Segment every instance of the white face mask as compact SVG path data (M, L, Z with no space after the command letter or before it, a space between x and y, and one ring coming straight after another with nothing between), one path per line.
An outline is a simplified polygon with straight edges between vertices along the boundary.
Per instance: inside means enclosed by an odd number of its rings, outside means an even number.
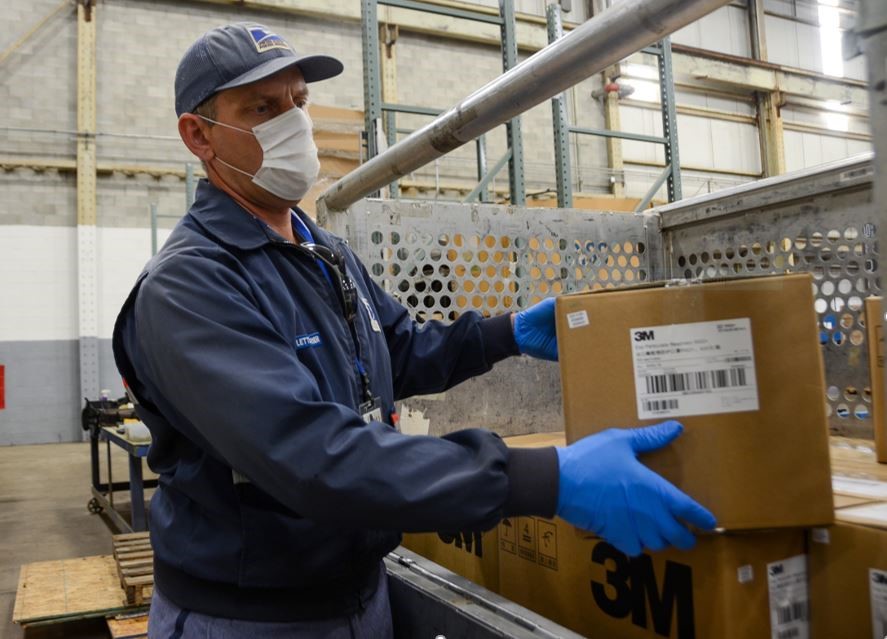
M295 107L255 127L250 131L201 116L207 121L255 136L263 151L262 165L254 176L216 157L224 165L252 178L252 182L281 199L289 201L301 200L316 181L320 168L316 147L312 133L312 123L309 116L303 109Z

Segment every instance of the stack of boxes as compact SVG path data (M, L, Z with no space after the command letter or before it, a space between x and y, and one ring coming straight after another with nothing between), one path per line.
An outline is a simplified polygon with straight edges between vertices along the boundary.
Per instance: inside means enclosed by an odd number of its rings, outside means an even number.
M841 637L871 639L884 639L887 635L887 502L887 466L879 465L870 442L833 438L831 451L837 522L833 527L813 529L809 536L809 564L813 638Z
M606 542L556 519L525 517L505 521L483 538L485 553L498 534L498 583L486 582L504 596L582 634L607 638L744 639L883 639L887 634L887 504L873 503L887 484L873 475L878 463L847 442L831 448L836 470L837 520L833 501L823 368L809 275L792 275L679 286L654 286L574 295L558 298L558 331L566 433L509 438L509 446L563 445L608 428L639 426L676 418L685 425L685 433L667 449L642 457L643 462L713 511L721 528L715 533L699 534L693 551L668 550L630 558ZM448 567L462 574L450 556Z

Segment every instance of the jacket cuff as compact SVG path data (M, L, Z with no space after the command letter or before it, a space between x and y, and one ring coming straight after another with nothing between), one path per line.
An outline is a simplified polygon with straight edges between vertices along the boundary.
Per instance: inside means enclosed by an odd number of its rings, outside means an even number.
M479 325L482 336L485 360L490 367L508 357L521 354L514 337L510 313L494 317L481 320Z
M554 517L557 509L559 484L559 468L556 447L544 448L510 448L506 472L509 480L509 491L504 508L504 517L527 516Z

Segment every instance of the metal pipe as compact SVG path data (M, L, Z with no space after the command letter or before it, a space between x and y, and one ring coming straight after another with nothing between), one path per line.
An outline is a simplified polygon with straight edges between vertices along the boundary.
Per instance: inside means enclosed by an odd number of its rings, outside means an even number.
M151 242L151 252L152 258L157 252L157 246L158 242L157 238L158 228L158 206L155 202L150 205Z
M438 158L624 58L726 4L728 0L624 0L599 14L469 96L427 125L385 152L373 158L335 183L317 200L321 210L343 210L361 198L378 190L390 182Z
M637 212L641 211L649 206L656 194L672 173L673 169L673 164L667 164L663 171L650 187L648 191L635 207L634 211Z
M482 196L486 190L489 184L502 169L511 158L511 150L507 150L500 160L495 163L491 170L482 177L477 185L465 198L462 202L469 203Z

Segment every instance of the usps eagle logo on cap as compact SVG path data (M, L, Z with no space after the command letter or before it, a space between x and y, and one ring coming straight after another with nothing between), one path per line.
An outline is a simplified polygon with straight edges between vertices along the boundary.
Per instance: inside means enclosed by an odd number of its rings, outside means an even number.
M280 36L270 31L263 25L253 24L246 27L249 34L258 52L263 53L273 49L279 49L292 50L285 40Z

